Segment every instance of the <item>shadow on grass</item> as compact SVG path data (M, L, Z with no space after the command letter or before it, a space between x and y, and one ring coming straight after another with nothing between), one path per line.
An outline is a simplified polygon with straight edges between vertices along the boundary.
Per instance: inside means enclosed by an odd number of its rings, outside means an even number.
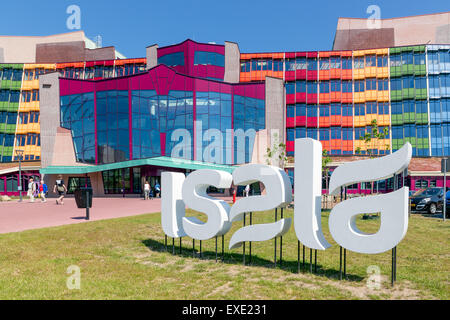
M207 260L216 260L220 262L232 265L244 265L244 257L242 253L226 252L222 255L222 243L218 239L217 247L217 251L203 250L200 258L199 245L199 241L195 241L195 251L190 241L190 247L186 246L186 242L182 243L181 252L180 247L179 238L173 242L171 237L167 240L167 248L164 241L159 241L151 239L142 240L142 243L149 249L156 252L166 252L180 257ZM312 252L312 264L310 261L309 249L305 249L305 261L303 264L303 253L300 251L300 261L296 260L287 260L283 259L280 267L279 252L279 246L277 249L277 261L276 268L295 274L300 273L306 274L311 273L317 276L325 277L330 279L337 280L341 277L339 269L325 268L320 264L314 265L314 249ZM256 266L271 269L275 268L274 260L268 260L253 254L249 255L248 242L246 246L245 266ZM347 274L344 276L342 268L342 279L349 281L360 282L364 280L362 276ZM319 256L317 262L320 262Z

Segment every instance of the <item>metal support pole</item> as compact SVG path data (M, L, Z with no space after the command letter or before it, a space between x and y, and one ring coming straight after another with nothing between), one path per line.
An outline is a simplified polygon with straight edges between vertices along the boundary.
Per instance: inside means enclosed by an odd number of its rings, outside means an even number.
M249 245L249 262L251 265L252 259L252 243L250 240ZM252 225L252 212L250 212L250 225Z
M392 248L391 259L391 286L394 286L394 248Z
M199 251L200 255L200 259L202 259L202 240L200 240L200 253Z
M346 279L346 250L344 247L344 276Z
M21 172L22 174L21 164L22 154L19 154L19 177L20 189L19 194L20 198L19 202L22 202L23 200L22 192L23 188L22 180L22 176Z
M89 193L87 188L86 190L86 196L85 194L86 198L86 220L89 220L90 219L89 204Z
M297 249L298 257L298 262L297 260L298 264L297 269L297 273L300 273L300 241L296 241L298 242L298 249L297 247L298 251Z
M216 235L215 240L215 249L216 258L215 260L217 264L218 257L218 253L217 246L218 238Z
M245 265L245 248L246 250L245 246L246 244L244 240L243 245L243 265ZM245 227L246 223L246 213L244 213L243 223L243 227Z
M180 244L179 253L181 256L182 252L182 237L181 236L179 240Z
M193 258L195 258L195 239L192 240L193 250Z
M167 235L165 235L165 249L167 252Z
M446 190L447 190L446 186L447 182L446 184L447 178L446 180L447 164L447 158L445 158L444 161L444 185L443 204L443 221L445 221L446 217Z
M276 254L277 248L277 239L275 236L274 243L274 268L276 268L277 260L277 252ZM275 222L277 222L277 207L275 210Z
M172 253L174 256L175 252L175 238L172 238L173 242L173 248Z
M222 262L224 262L224 235L222 235Z
M340 260L339 275L339 280L342 280L342 248L340 245Z
M314 268L314 272L317 273L317 249L315 249L315 257Z
M305 268L305 245L304 244L302 249L303 251L303 268Z
M283 238L281 235L280 240L280 262L279 264L281 268L282 265L282 246ZM283 219L284 215L284 210L285 209L281 208L281 219Z
M312 273L312 249L310 249L310 273Z
M397 267L397 245L394 249L394 280L396 283Z

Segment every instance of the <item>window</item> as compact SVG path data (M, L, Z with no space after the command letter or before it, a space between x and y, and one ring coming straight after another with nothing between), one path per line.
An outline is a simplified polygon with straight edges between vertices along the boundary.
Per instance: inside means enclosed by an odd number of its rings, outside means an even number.
M200 51L196 51L194 54L194 65L212 65L222 67L226 66L225 65L225 59L224 55L214 52ZM182 56L178 56L174 58L176 64L172 64L172 65L184 65L184 53L180 52ZM267 61L260 61L259 63L265 65L265 69L262 70L267 70ZM180 63L182 59L182 64L180 64ZM165 62L160 62L163 63Z
M378 86L378 90L380 91L384 91L389 90L388 83L388 79L378 79L377 82Z
M362 57L355 57L354 60L354 68L356 69L360 69L364 68L364 58Z
M317 59L313 58L309 58L308 60L307 58L307 70L312 71L318 70L317 69Z
M322 117L328 117L330 114L330 107L328 106L320 106L319 110L321 118Z
M306 116L306 105L304 104L296 104L296 116Z
M332 104L331 107L331 115L341 115L341 105L339 104Z
M281 60L273 60L273 71L283 71L283 61Z
M305 93L306 91L306 81L302 80L298 80L297 82L296 80L296 92L299 93Z
M390 66L392 67L396 67L401 66L402 62L401 61L401 56L399 54L395 54L390 56Z
M366 114L377 114L377 103L375 102L370 102L366 103Z
M363 92L365 88L364 81L365 80L355 80L354 83L355 92Z
M377 80L374 78L370 79L366 79L366 90L377 90Z
M353 89L352 88L352 81L350 80L343 80L342 83L342 92L345 93L351 93Z
M330 82L331 92L340 92L341 90L341 81L337 80L331 80Z
M89 177L69 177L68 184L67 193L69 194L73 194L75 190L76 190L82 187L91 187L91 182Z
M365 66L368 67L376 67L376 56L374 55L369 55L365 57Z
M317 82L315 81L308 81L307 84L307 93L310 94L317 94Z
M428 188L428 181L423 179L420 179L415 181L415 189L423 189Z
M329 141L330 139L330 129L328 128L320 128L319 131L319 140L322 141Z
M425 53L415 53L414 56L414 64L417 65L425 65Z
M307 68L306 58L304 57L297 57L295 60L295 66L296 70L306 70Z
M354 105L355 111L355 116L364 116L365 114L365 105L363 104L356 104Z
M377 56L377 67L387 67L387 65L388 59L386 55L381 55L383 56Z
M414 77L410 76L406 77L403 77L402 80L403 88L405 89L410 88L414 88Z
M320 58L319 61L319 66L320 70L329 70L330 68L330 62L329 58Z
M184 60L185 62L184 56L184 52L177 52L173 53L167 54L158 58L158 64L164 64L168 66L184 66Z
M341 60L342 65L342 69L349 70L353 69L352 68L352 58L350 57L342 57Z
M287 82L286 85L286 94L294 94L295 92L295 82Z
M330 82L328 81L321 81L320 83L319 81L320 93L329 93L330 91Z
M330 60L330 69L340 69L341 67L341 59L338 57L331 57Z

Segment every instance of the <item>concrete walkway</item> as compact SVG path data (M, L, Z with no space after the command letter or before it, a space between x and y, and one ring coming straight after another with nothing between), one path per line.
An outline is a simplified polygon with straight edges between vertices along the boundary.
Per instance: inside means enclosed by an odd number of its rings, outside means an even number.
M56 199L52 198L43 203L37 198L33 204L27 199L22 202L15 201L7 202L0 202L0 233L16 232L25 230L79 223L86 222L85 217L86 210L77 208L74 198L66 198L63 205L56 205ZM160 212L161 204L161 199L148 200L146 201L140 198L93 198L93 206L90 210L90 221L132 216L142 214Z

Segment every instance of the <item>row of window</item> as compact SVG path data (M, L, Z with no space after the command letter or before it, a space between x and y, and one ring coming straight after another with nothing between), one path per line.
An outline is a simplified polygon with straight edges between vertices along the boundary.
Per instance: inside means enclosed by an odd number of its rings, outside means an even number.
M428 112L427 108L427 103L426 101L412 100L402 100L404 101L396 102L392 102L391 105L391 113L394 115L408 113L426 113Z
M426 77L422 76L423 77L405 76L404 77L398 78L391 78L391 90L413 89L425 89L427 88Z
M277 59L255 59L243 61L241 63L241 72L260 71L275 71L316 70L322 70L339 69L348 70L352 69L352 57L346 57L314 58L299 57L295 58ZM370 55L363 57L355 57L353 61L353 68L358 69L366 67L387 67L387 63L388 59L387 55Z
M0 111L0 126L1 126L5 123L10 125L14 124L15 125L17 121L17 112L6 112L2 111L1 113Z
M210 65L222 67L225 67L225 56L222 54L217 53L213 52L201 51L195 51L194 56L194 65Z
M14 146L14 134L6 134L0 133L0 146L10 147Z
M18 124L38 123L39 123L39 119L40 113L38 112L25 112L27 113L20 112L19 115L19 120Z
M18 90L8 90L2 89L4 90L0 90L0 101L5 102L18 103L20 98L20 91Z
M343 104L319 105L321 106L313 105L300 104L292 105L287 105L287 117L307 116L308 117L317 117L317 110L319 110L319 116L323 117L340 115L343 116L363 116L367 114L389 115L389 104L385 103L369 102L364 104L355 104L354 106L350 104ZM425 104L425 113L426 111L426 102ZM400 105L401 108L401 102Z
M403 52L405 53L398 54L394 54L390 55L390 66L392 67L396 67L404 65L425 65L426 60L425 53L424 53Z
M25 81L38 80L40 75L51 72L55 71L54 70L41 68L37 68L35 69L25 69L24 74L24 79Z
M22 81L23 70L21 69L3 68L5 69L0 69L0 79L3 80Z
M26 90L22 91L22 100L20 101L24 102L39 101L39 90L33 90L27 91L29 90Z
M36 146L40 146L40 135L38 134L28 134L24 135L18 134L16 137L16 146L23 146L27 145Z

